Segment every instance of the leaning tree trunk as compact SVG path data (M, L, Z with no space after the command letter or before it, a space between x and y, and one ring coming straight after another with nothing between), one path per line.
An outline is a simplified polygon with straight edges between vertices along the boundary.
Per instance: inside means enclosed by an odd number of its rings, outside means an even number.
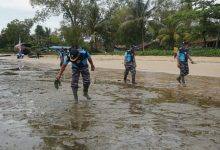
M144 35L143 26L142 29L142 51L144 51Z
M142 51L144 51L144 23L142 19L141 22L141 35L142 47Z
M220 35L220 31L218 30L217 40L216 43L215 48L217 49L219 47Z
M203 32L203 39L204 45L202 46L207 47L207 43L206 39L205 32Z

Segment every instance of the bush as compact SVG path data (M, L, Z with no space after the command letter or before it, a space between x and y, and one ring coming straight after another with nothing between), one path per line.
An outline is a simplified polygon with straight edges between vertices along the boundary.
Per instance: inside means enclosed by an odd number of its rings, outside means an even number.
M14 50L10 48L0 48L0 53L14 53Z
M220 49L203 48L194 48L190 49L190 55L195 56L213 57L220 57ZM171 50L163 51L165 50L159 49L145 49L145 51L137 51L136 55L137 54L139 56L171 56L173 55L173 51ZM125 51L118 51L109 53L107 54L114 55L124 55Z
M190 50L190 54L193 56L200 56L215 57L220 57L220 49L216 49L206 48L194 48Z

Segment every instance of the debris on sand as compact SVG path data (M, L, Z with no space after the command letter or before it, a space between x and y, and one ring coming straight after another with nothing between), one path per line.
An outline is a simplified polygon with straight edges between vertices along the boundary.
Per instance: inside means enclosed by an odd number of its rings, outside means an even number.
M14 72L8 71L4 71L6 72L0 73L0 75L17 75L19 74Z

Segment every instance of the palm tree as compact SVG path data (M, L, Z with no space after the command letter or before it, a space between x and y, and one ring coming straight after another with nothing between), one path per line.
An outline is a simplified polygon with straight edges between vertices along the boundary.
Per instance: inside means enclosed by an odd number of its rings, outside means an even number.
M87 28L89 33L88 34L92 37L91 44L91 49L93 49L95 45L95 48L97 48L97 38L98 30L98 26L101 20L100 9L95 0L90 0L90 2L86 8L88 11L86 17L86 28Z
M128 2L128 6L129 6L131 10L131 14L128 18L128 20L121 24L120 29L125 28L132 25L133 24L139 25L140 26L141 34L142 49L144 52L144 41L145 37L146 25L151 15L153 10L154 10L154 7L151 8L150 3L151 5L151 0L147 0L145 3L144 0L133 0L135 1L130 1Z
M161 45L168 44L169 46L169 48L173 48L176 41L178 41L180 37L178 33L177 34L177 30L180 24L176 21L171 18L173 17L167 17L162 25L162 27L159 31L159 35L158 35L157 39L159 39Z

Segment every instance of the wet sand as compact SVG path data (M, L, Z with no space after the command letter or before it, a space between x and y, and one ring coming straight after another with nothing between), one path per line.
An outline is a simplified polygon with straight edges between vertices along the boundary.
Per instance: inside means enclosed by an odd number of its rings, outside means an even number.
M123 85L122 80L123 64L118 63L119 57L112 58L112 56L95 56L97 70L91 74L92 82L90 92L93 100L87 101L82 95L82 84L80 83L79 93L80 103L75 105L74 103L70 85L71 70L68 68L62 80L62 87L57 91L53 85L54 78L58 70L58 61L56 57L44 58L39 60L33 59L24 59L24 68L20 71L16 70L17 64L17 60L11 59L13 57L0 57L0 149L19 149L23 150L36 149L95 149L103 150L110 149L132 149L193 149L204 150L209 149L218 150L220 146L220 85L219 70L213 71L213 74L207 76L204 70L200 72L199 76L187 76L187 87L183 87L176 83L175 74L168 74L169 72L158 73L157 71L141 71L141 65L145 66L145 62L156 66L160 62L164 64L172 62L175 65L169 57L146 57L139 57L139 61L143 59L143 64L140 64L137 74L138 85L133 86L129 83ZM210 66L219 67L219 58L195 58L211 70ZM112 64L104 65L108 59ZM109 58L104 60L103 57Z

